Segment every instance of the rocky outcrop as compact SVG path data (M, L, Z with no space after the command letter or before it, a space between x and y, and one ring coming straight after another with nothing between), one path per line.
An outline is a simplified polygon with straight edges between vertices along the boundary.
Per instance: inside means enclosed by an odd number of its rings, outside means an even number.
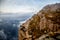
M55 3L57 4L53 4L45 6L45 7L36 14L31 17L33 18L31 18L21 25L19 30L19 34L18 37L19 35L19 40L60 40L60 3Z

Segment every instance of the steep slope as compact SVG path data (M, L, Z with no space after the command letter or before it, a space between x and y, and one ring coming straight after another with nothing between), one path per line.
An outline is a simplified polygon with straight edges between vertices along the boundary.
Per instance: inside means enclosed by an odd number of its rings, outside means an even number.
M18 34L19 37L19 40L55 40L60 40L60 39L59 39L60 37L59 38L57 36L60 36L60 7L60 3L55 3L57 4L53 4L45 6L45 7L36 14L32 16L32 18L28 20L20 26L20 28L18 32L19 32L19 36Z

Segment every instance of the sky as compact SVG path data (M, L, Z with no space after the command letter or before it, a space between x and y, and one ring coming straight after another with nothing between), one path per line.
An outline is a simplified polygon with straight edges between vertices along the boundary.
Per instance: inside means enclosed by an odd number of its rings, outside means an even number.
M34 12L38 12L40 10L45 6L49 4L51 4L60 3L60 0L0 0L0 12L7 13L25 13Z

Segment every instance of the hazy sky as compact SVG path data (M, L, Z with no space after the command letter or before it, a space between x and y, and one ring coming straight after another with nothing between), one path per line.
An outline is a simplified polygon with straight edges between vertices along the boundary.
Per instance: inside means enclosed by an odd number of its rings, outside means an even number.
M17 13L21 12L25 13L32 12L36 12L46 5L49 4L60 3L60 0L0 0L0 12L9 13L15 13L19 12Z

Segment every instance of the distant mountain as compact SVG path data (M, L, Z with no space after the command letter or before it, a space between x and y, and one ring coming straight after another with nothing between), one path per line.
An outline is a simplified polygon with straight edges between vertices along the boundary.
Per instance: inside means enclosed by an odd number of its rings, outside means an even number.
M33 15L33 13L0 13L0 18L12 18L16 19L17 18L23 18L27 16L28 17Z
M33 18L31 18L21 25L19 31L19 40L60 40L60 3L55 3L57 4L51 4L46 6L36 14L31 17Z

